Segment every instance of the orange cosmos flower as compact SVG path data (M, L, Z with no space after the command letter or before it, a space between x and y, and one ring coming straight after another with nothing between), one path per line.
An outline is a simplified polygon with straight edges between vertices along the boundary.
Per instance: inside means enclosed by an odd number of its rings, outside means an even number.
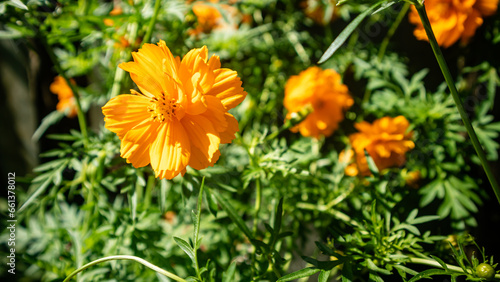
M211 0L207 2L205 1L198 1L193 4L192 9L197 19L197 24L196 28L189 31L190 35L198 35L202 33L209 33L214 30L218 30L228 28L236 28L236 26L233 26L225 21L218 8L222 9L226 13L226 17L227 16L233 17L237 15L237 9L229 5L221 4L217 7L209 3L218 3L218 0Z
M64 78L60 76L56 76L50 86L50 91L54 94L58 95L59 102L56 106L56 109L61 112L65 112L67 117L74 118L77 114L77 109L75 100L73 92L68 84ZM70 80L72 84L75 84L74 80Z
M241 82L235 71L221 67L219 57L215 55L209 58L207 47L194 49L187 53L182 60L178 57L174 57L163 40L156 45L146 44L137 52L132 53L134 61L120 64L119 67L130 73L131 77L142 93L131 90L132 94L122 94L111 99L102 109L105 116L105 127L118 135L121 141L121 156L135 167L141 167L151 164L156 176L160 178L171 179L180 173L184 174L187 165L199 170L214 165L220 155L219 144L230 143L238 129L238 121L227 111L240 103L247 94L241 86Z
M355 162L349 165L345 171L346 174L352 176L360 174L366 176L371 174L364 151L366 150L375 163L379 170L395 166L401 166L406 162L405 153L414 147L414 143L410 139L412 136L412 132L408 132L409 124L408 120L403 116L399 116L394 118L386 117L376 120L371 124L364 121L354 125L360 132L352 134L349 137L353 150L341 153L339 157L341 160L347 153L347 158L355 156Z
M347 86L342 84L340 75L333 70L329 69L323 70L319 67L313 66L303 71L298 75L290 77L285 86L284 106L288 111L286 118L290 119L293 113L298 112L308 105L312 106L313 110L306 119L291 129L294 132L300 131L303 136L312 136L318 139L320 135L329 136L338 128L338 124L344 119L344 110L348 109L353 104L353 100L349 94Z
M492 15L496 12L498 4L498 0L425 0L425 8L434 33L439 46L448 47L452 45L460 39L463 44L466 44L474 34L477 28L482 25L484 16L488 16ZM409 16L409 21L417 26L414 31L414 35L420 40L428 40L426 33L417 12L415 7L411 6L412 10Z

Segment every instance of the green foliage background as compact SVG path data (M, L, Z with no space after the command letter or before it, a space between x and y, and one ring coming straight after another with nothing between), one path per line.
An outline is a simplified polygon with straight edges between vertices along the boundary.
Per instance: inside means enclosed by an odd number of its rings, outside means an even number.
M455 277L458 272L434 265L425 267L412 263L412 258L425 258L438 264L459 264L468 279L483 280L473 270L482 261L495 265L490 256L500 253L499 243L491 227L500 224L499 209L450 96L428 43L416 40L405 16L391 39L386 34L405 5L402 1L369 17L357 28L345 45L320 67L338 70L356 102L332 137L315 140L286 131L271 136L283 127L285 112L282 104L286 79L314 64L351 19L369 7L368 3L348 1L339 6L339 18L324 26L316 23L304 14L301 1L290 0L236 1L235 8L252 19L231 32L214 31L194 38L187 31L197 24L189 2L163 0L154 21L155 1L140 0L120 2L124 14L112 17L116 26L110 27L103 24L114 4L109 1L73 1L10 1L0 3L1 73L13 73L28 94L16 96L13 80L2 79L2 147L2 175L16 171L18 205L16 239L18 281L60 281L85 263L111 255L135 255L181 277L207 281L282 281L295 279L327 281L344 280L409 281L436 275ZM176 57L203 45L221 57L222 66L237 71L249 96L232 112L240 122L240 133L232 144L222 146L222 156L215 166L198 172L189 168L186 175L170 181L155 179L150 167L135 169L119 157L119 139L104 128L100 108L113 96L136 88L126 73L117 68L120 62L131 60L131 51L137 50L148 35L151 43L163 39ZM496 15L486 19L468 46L455 45L444 50L466 108L490 160L496 163L498 156L498 102L495 94L500 83L498 50L500 18ZM347 177L337 155L349 146L348 135L354 132L354 122L402 114L411 122L416 148L408 153L405 167L385 170L366 178ZM79 281L170 281L136 262L113 261L89 268L78 276ZM58 71L75 80L89 127L88 139L81 133L79 123L54 110L58 98L47 91ZM418 170L421 174L417 189L405 183L407 174ZM450 235L461 235L457 250L443 240ZM123 48L115 45L126 34L135 43ZM7 216L7 200L2 198L0 209ZM198 202L202 178L204 182L201 207ZM9 231L4 229L0 238L6 242ZM2 254L9 252L6 244L1 243ZM8 278L6 262L0 268ZM465 235L473 233L477 243Z

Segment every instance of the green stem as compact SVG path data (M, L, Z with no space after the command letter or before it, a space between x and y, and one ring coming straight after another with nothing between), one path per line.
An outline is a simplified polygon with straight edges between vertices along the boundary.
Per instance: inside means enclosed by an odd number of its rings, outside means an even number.
M410 263L426 265L430 266L434 266L439 268L443 268L443 266L439 263L436 261L428 259L420 258L410 258ZM463 269L463 268L457 266L446 264L447 269L448 269L455 272L465 273ZM500 274L496 274L494 278L498 279L500 278Z
M194 256L194 260L196 273L199 280L202 281L201 274L198 261L198 256L197 256L199 236L201 217L201 208L202 204L203 192L205 178L203 176L202 182L200 188L197 206L197 215L195 224L194 235L194 246L193 250Z
M486 156L482 148L474 129L464 108L455 85L451 74L449 70L443 55L432 30L431 25L426 13L425 6L419 3L415 3L415 5L429 40L431 46L440 67L455 103L474 148L481 163L498 201L500 204L500 188L496 179L486 158Z
M156 21L161 5L161 0L156 0L155 2L154 11L151 19L148 26L147 31L144 37L143 42L148 44L152 36L152 34Z
M256 236L257 228L258 214L260 213L262 196L262 190L260 180L258 177L255 181L256 189L256 196L254 210L254 214L255 212L254 218L253 231L255 236Z
M101 258L84 265L73 272L62 282L70 281L70 279L80 272L90 267L103 262L114 260L129 260L134 261L140 263L149 268L161 274L166 276L171 279L181 282L188 282L182 278L181 278L176 275L156 266L145 260L141 258L133 256L125 255L115 255L117 256L112 256Z
M397 16L394 22L388 31L387 34L383 40L380 47L378 55L378 60L382 60L388 45L392 37L399 26L401 22L405 16L410 6L410 3L406 2L405 3L401 10Z

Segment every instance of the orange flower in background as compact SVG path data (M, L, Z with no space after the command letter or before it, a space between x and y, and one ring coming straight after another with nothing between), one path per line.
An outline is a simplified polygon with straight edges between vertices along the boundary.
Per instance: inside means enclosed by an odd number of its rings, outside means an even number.
M116 6L110 11L109 15L111 16L115 16L123 14L123 9L117 6ZM112 26L114 25L114 21L113 20L109 18L105 18L103 21L106 26Z
M190 35L198 35L202 33L209 33L215 30L230 28L237 28L236 24L233 26L225 20L220 11L223 11L229 18L233 17L237 15L237 9L232 6L224 4L217 4L217 6L213 5L219 1L217 0L212 0L208 1L198 1L193 4L192 9L197 19L197 24L196 28L189 31Z
M68 84L64 78L60 76L56 76L50 86L50 91L54 94L58 95L59 102L56 106L56 109L61 112L66 112L67 117L74 118L77 114L77 109L75 100L73 92ZM72 79L70 83L75 84L75 83Z
M437 41L440 46L447 47L451 46L460 39L463 44L466 44L474 34L477 28L483 24L483 17L492 15L496 12L498 4L498 0L425 0L425 8L434 33ZM409 21L417 26L414 31L414 35L420 40L428 40L425 31L415 7L412 5L412 10L409 16Z
M403 116L398 116L394 118L386 117L376 120L371 124L365 121L355 124L355 127L360 131L349 136L350 142L353 149L346 152L342 152L338 158L342 160L344 156L348 159L354 157L355 161L346 167L345 174L353 176L360 174L366 176L371 174L364 151L366 150L375 163L379 171L390 167L403 165L406 162L405 153L414 147L414 142L410 140L412 136L412 132L408 132L409 124L408 120Z
M192 49L181 59L173 56L163 40L156 44L144 44L140 50L132 53L134 61L120 64L120 68L128 71L142 93L131 90L132 94L122 94L111 99L102 109L106 128L117 134L121 141L121 156L135 167L141 167L151 164L157 178L171 179L180 173L184 174L187 166L200 170L213 165L220 158L219 145L231 142L238 130L238 121L227 111L239 104L247 96L241 85L241 81L235 71L221 67L219 57L214 55L209 58L207 47Z
M336 0L327 0L326 2L321 0L304 0L301 4L306 15L308 17L318 24L322 25L326 25L337 17L337 11Z
M303 121L291 129L294 132L300 131L303 136L311 136L317 138L321 135L329 136L338 128L338 124L344 119L344 111L350 107L354 102L349 94L347 86L342 84L340 75L333 70L329 69L323 70L319 67L313 66L303 71L298 75L290 77L285 86L284 106L288 111L286 118L290 119L293 113L298 112L308 105L312 106L313 110Z

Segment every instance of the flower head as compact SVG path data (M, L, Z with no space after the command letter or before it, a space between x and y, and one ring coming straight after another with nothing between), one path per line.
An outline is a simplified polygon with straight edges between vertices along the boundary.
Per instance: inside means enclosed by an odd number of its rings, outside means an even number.
M284 106L288 110L287 119L291 118L292 114L299 111L308 105L312 106L313 110L306 119L291 129L294 132L300 131L303 136L312 136L318 139L320 135L329 136L338 128L338 124L344 119L344 110L348 109L353 104L353 100L349 94L347 86L342 84L340 75L336 71L329 69L324 70L315 66L309 68L295 76L290 77L285 86L285 91Z
M229 16L233 16L237 14L236 8L232 6L224 4L217 4L218 6L217 8L214 4L218 2L218 0L211 0L207 2L203 1L198 1L193 4L192 8L193 12L197 19L197 25L195 29L190 30L190 34L194 35L198 35L202 33L209 33L215 30L230 28L233 27L228 23L227 23L221 14L220 10L222 10Z
M181 59L173 56L163 40L156 44L144 44L140 50L132 53L134 61L120 64L121 68L130 73L132 79L137 85L141 93L132 90L130 94L122 94L111 99L103 108L105 127L118 135L121 141L121 156L135 167L143 167L150 163L157 177L171 179L180 173L185 173L186 165L199 170L214 165L220 155L219 144L230 143L238 129L238 121L227 111L237 105L245 98L246 94L235 71L221 67L219 57L214 55L209 58L207 47L192 49Z
M375 163L379 170L395 166L401 166L406 162L405 153L414 147L414 143L410 139L412 136L412 132L408 132L409 124L408 120L403 116L398 116L394 118L386 117L376 120L371 124L364 121L356 124L355 126L360 132L352 134L349 137L353 150L341 153L340 158L342 159L344 155L348 158L355 156L355 161L346 168L346 174L352 176L360 174L366 176L371 174L364 151L366 150Z
M71 118L77 116L77 109L75 100L73 92L68 84L64 78L60 76L56 76L50 86L50 91L54 94L58 95L58 99L59 101L57 105L56 104L56 109L61 112L65 112L67 116ZM72 79L70 83L76 84Z
M484 16L488 16L494 14L498 5L498 0L425 0L425 8L434 33L437 41L440 46L447 47L451 46L460 39L463 44L466 44L474 34L477 28L482 25ZM416 8L412 5L412 10L409 16L410 22L416 25L414 32L415 37L420 40L428 40L426 33L422 24Z

